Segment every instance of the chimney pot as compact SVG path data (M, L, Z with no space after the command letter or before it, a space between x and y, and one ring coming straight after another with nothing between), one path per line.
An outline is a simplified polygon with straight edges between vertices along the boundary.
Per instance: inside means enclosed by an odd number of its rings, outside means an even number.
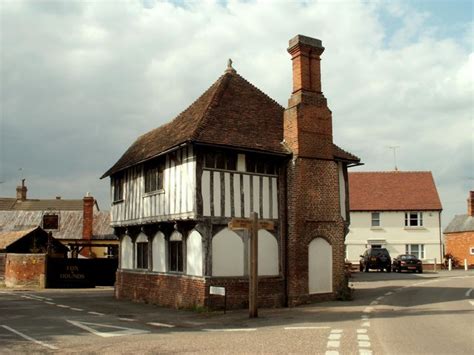
M16 191L17 200L24 201L27 199L27 190L28 190L25 184L25 179L22 179L21 186L17 186Z

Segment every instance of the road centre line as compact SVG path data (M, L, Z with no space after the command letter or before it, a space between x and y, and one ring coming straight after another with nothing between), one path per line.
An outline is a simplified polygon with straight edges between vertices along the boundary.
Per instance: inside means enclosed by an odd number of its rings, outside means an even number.
M363 334L367 333L367 329L357 329L357 333L359 334Z
M54 305L57 303L47 301L43 302L50 305Z
M62 308L70 308L70 306L58 304L55 306Z
M98 312L88 311L90 312L86 312L89 314L101 316L104 316L105 314Z
M473 290L473 288L471 288L465 293L465 297L470 297L470 295Z
M293 326L289 327L284 327L285 330L302 330L319 329L328 329L331 327L327 326Z
M362 322L362 327L370 327L370 322L364 322L363 324Z
M254 328L226 328L228 329L222 328L224 329L203 329L203 331L212 332L242 332L240 331L246 332L255 331L258 329Z
M370 339L368 335L364 334L358 334L357 337L358 340L362 340L369 341Z
M154 326L159 327L174 328L176 326L174 325L164 323L154 322L149 322L146 324Z
M11 332L23 338L33 342L44 347L46 347L53 350L58 350L59 348L53 345L51 345L33 338L12 328L5 325L2 325L2 327Z
M366 349L359 349L359 355L371 355L373 354L372 350Z
M117 318L122 321L124 321L133 322L137 320L135 319L121 317Z
M71 307L70 309L74 311L85 311L83 309L79 308L75 308Z
M370 341L358 341L358 344L359 348L370 348L371 346L371 345Z

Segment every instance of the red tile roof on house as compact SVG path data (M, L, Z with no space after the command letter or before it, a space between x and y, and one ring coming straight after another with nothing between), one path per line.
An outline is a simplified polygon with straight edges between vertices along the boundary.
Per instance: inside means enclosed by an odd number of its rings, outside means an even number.
M216 82L193 103L173 120L139 137L122 156L101 178L106 177L132 166L148 160L187 142L223 146L240 149L251 150L284 155L291 154L282 143L283 137L283 116L284 108L233 70L227 70ZM344 160L358 162L360 159L334 145L334 157Z
M349 173L350 211L407 211L442 210L442 206L438 194L434 180L431 172L411 172L394 171L390 172L355 172Z

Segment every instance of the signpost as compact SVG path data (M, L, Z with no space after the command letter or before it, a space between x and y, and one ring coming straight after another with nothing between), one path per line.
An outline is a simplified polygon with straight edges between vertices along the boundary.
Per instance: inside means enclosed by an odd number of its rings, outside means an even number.
M210 286L210 288L209 293L212 295L219 295L224 297L224 315L226 312L226 303L227 298L226 295L226 291L225 287Z
M228 227L233 230L242 229L250 230L250 263L249 286L249 318L254 318L258 317L258 239L258 229L274 230L274 222L266 220L258 220L258 214L252 211L250 219L244 218L234 218L228 223Z

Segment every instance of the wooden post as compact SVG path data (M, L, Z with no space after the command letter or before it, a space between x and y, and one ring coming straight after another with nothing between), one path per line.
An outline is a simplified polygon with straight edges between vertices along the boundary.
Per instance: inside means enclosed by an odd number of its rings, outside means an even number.
M252 223L251 228L251 237L250 254L251 260L249 280L249 317L254 318L258 317L258 214L252 211L251 216Z

